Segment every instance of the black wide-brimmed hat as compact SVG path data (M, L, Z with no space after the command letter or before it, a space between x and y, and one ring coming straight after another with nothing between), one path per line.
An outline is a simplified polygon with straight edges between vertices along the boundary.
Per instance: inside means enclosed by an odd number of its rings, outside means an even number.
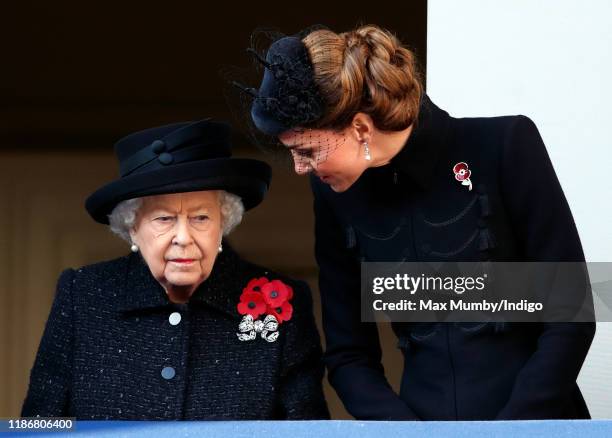
M262 201L269 187L271 176L271 167L260 160L237 158L231 158L230 126L226 123L206 120L195 122L176 123L140 131L123 138L116 143L114 148L119 162L120 178L100 188L87 198L85 206L92 218L99 223L109 224L108 216L119 202L129 199L152 195L188 192L204 190L225 190L241 197L245 210L253 208Z

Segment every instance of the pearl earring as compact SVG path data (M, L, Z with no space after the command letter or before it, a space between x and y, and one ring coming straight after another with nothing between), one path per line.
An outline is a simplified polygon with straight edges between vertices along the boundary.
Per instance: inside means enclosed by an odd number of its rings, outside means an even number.
M218 252L222 252L223 250L222 244L220 244L218 248Z
M138 252L139 248L136 244L132 243L131 248L130 246L131 251L135 253Z
M368 161L372 160L371 159L371 157L368 143L367 141L363 143L365 152L365 159Z

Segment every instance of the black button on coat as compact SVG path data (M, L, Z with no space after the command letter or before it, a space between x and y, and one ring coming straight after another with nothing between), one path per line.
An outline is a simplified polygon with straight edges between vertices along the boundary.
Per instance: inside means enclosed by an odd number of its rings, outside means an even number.
M329 417L321 386L323 373L320 341L313 317L310 291L305 283L286 278L241 260L230 248L224 248L215 263L211 276L201 284L187 304L172 304L138 253L63 273L59 280L56 295L31 375L29 388L21 416L73 416L79 419L201 420L206 419L323 419ZM242 291L250 279L263 276L284 281L294 288L293 317L279 326L279 338L274 342L268 342L259 336L253 341L240 341L236 335L242 316L235 309Z
M316 220L316 255L320 270L320 284L327 349L325 355L329 379L350 413L359 419L483 420L498 419L589 418L588 409L575 382L594 335L595 323L490 323L466 325L451 323L392 323L405 359L400 394L396 394L387 383L381 363L381 352L375 324L360 322L360 261L585 261L580 240L569 208L537 128L529 118L522 116L483 118L452 118L425 96L417 125L401 152L386 166L368 169L347 191L337 194L313 175L311 179ZM453 167L463 161L471 171L472 191L455 179Z

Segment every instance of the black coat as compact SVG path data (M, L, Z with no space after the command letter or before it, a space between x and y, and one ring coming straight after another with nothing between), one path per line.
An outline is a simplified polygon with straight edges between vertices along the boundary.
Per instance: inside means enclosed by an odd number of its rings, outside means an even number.
M525 116L454 119L425 97L418 125L401 151L388 165L367 170L345 193L336 193L315 177L311 177L316 217L316 254L320 269L320 284L327 349L325 355L330 380L350 413L359 419L487 420L498 419L589 418L588 410L575 382L595 332L595 323L484 323L479 325L450 323L392 323L405 360L399 397L390 387L384 375L376 324L360 322L360 261L585 261L573 218L535 124ZM472 172L473 191L454 179L453 165L466 161Z
M217 258L211 275L196 291L187 304L172 304L139 255L135 254L75 270L66 270L60 277L56 295L31 375L29 390L23 406L22 416L73 416L79 419L145 419L149 420L180 419L320 419L329 417L322 390L323 365L320 341L313 317L310 291L305 283L286 278L242 260L227 247ZM240 341L236 335L242 316L235 309L242 291L250 279L261 276L284 281L294 288L293 317L279 326L279 339L270 343L259 336L253 341ZM170 324L168 316L175 312L181 313L181 321L175 325Z

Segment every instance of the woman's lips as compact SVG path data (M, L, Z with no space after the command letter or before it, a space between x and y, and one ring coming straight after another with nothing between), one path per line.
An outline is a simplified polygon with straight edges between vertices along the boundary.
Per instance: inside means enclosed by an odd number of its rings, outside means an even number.
M171 259L170 261L175 263L184 264L189 264L195 262L195 259Z

